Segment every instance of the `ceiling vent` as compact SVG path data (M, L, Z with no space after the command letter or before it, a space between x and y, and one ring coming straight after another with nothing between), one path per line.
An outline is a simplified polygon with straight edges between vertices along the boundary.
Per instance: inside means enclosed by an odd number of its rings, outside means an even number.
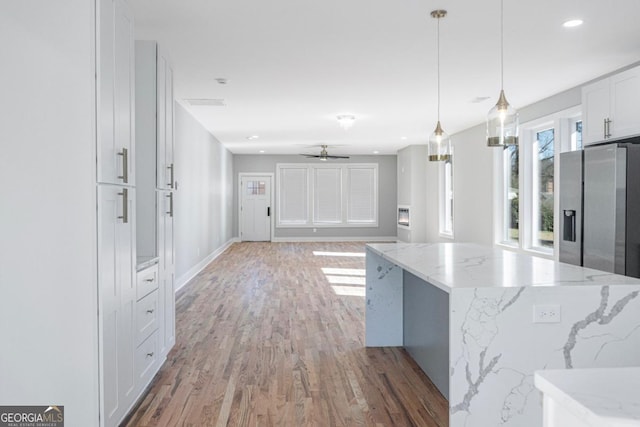
M184 101L188 102L189 105L194 106L226 106L225 101L224 99L187 99Z

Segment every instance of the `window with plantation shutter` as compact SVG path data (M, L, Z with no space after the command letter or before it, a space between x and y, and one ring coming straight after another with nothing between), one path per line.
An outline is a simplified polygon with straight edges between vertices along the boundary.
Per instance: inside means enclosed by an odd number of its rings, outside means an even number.
M371 167L349 166L347 169L347 179L348 183L347 194L348 199L347 216L347 223L353 224L356 223L366 223L368 224L377 223L377 167Z
M276 194L277 218L276 227L285 228L308 227L376 227L378 223L378 164L276 164Z
M309 223L308 208L308 169L305 165L294 167L280 167L278 170L278 193L277 197L278 201L278 224L303 225Z
M338 224L342 222L342 167L314 167L313 170L313 222L317 224L323 223L332 224Z

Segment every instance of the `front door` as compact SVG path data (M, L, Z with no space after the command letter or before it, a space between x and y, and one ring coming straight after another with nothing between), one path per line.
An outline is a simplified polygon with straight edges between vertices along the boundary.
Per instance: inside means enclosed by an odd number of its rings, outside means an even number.
M240 237L242 241L271 241L271 176L261 175L243 175L240 180L241 203L240 210L240 225L241 223Z

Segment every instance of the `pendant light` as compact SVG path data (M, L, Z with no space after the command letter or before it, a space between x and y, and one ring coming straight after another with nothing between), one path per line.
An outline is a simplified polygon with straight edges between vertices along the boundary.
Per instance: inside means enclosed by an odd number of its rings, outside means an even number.
M438 86L437 99L437 123L434 131L429 138L428 149L428 161L449 161L451 158L451 141L449 135L443 131L440 121L440 19L446 17L447 11L445 10L435 10L431 12L431 16L437 20L437 82Z
M501 74L501 89L497 103L489 112L487 116L487 146L492 147L505 147L518 145L518 112L508 103L504 93L504 19L503 4L504 0L501 0L500 7L500 22Z

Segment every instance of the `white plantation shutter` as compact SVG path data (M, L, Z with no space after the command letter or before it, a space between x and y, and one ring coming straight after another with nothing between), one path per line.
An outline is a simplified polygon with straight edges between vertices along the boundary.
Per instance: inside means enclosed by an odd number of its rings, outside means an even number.
M308 223L308 169L305 165L295 167L278 167L278 223L296 225Z
M308 227L374 227L378 225L378 165L373 163L331 164L283 164L276 164L277 191L276 196L277 216L276 227L285 228Z
M314 196L313 205L313 219L314 223L332 223L334 224L342 222L342 167L317 167L313 169L313 192Z
M377 165L373 166L363 167L347 166L348 180L347 197L348 201L347 212L347 223L377 223Z

